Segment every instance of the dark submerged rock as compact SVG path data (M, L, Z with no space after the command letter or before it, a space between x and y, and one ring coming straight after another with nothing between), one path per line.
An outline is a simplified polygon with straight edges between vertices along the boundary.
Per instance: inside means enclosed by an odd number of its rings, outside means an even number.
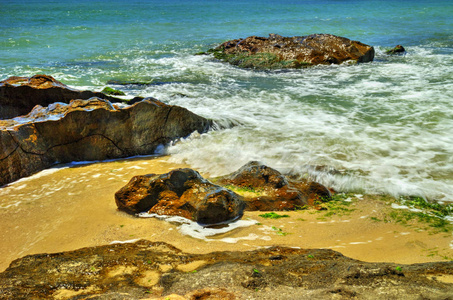
M177 169L162 175L156 175L152 174L133 177L130 182L115 194L115 200L119 209L131 214L136 214L142 212L155 213L161 215L165 215L180 216L197 222L203 225L210 225L228 222L242 217L245 204L240 196L231 191L214 184L205 179L196 171L189 169Z
M400 45L399 45L395 46L395 47L391 49L386 51L386 54L391 55L400 54L404 54L406 51L404 47Z
M20 77L14 76L6 79L0 82L0 119L7 119L26 114L31 111L33 107L37 105L46 106L56 102L68 103L72 100L79 99L85 100L94 97L100 98L114 102L126 102L128 101L109 96L103 93L88 91L82 91L71 88L47 75L37 75L30 77ZM138 99L143 100L140 96L134 99L135 103Z
M374 58L374 48L370 46L357 41L353 41L346 38L328 34L316 34L305 36L283 37L276 34L270 34L268 38L263 37L251 36L244 39L231 40L223 43L215 49L211 49L206 53L213 53L215 58L243 68L270 69L300 68L320 64L339 64L350 61L359 63L372 61Z
M100 246L59 253L30 255L12 262L8 269L0 274L0 299L141 299L145 298L202 299L273 299L449 299L453 293L453 285L450 281L453 275L453 262L441 262L407 265L398 265L391 263L371 263L355 260L328 249L297 249L282 247L275 247L243 252L216 252L204 254L192 254L186 253L166 243L141 240L135 243ZM176 298L178 294L185 297Z
M11 182L49 167L57 163L66 163L74 161L101 160L153 154L159 145L165 145L180 138L185 137L196 131L202 133L207 131L211 125L211 121L194 114L186 109L181 107L167 105L155 99L149 98L127 107L123 108L113 105L109 101L97 98L86 100L73 100L69 104L61 103L55 103L46 107L36 106L28 115L8 120L0 120L0 186Z

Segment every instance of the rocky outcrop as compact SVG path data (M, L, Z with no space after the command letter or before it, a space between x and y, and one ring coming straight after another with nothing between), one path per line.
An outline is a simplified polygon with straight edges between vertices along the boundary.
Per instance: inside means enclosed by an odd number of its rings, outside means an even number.
M120 108L103 99L93 98L88 100L73 100L69 104L57 103L45 107L37 106L28 115L8 120L0 120L0 186L42 170L56 163L65 163L73 161L100 160L127 157L137 155L153 154L159 145L164 145L179 138L189 136L193 131L206 132L212 123L204 118L194 114L184 108L176 106L170 106L151 98L147 99L125 108Z
M210 225L228 222L242 217L245 204L241 197L229 190L213 184L207 180L201 177L199 173L190 169L178 169L162 175L155 175L153 174L133 177L130 182L115 194L116 203L119 209L132 214L136 214L142 212L155 213L161 215L165 215L180 216L197 222L203 225Z
M213 53L215 58L225 61L243 68L268 69L300 68L314 65L325 64L340 64L346 62L356 62L360 63L369 62L374 59L374 48L370 46L357 41L353 41L346 38L328 34L316 34L305 36L283 37L276 34L270 34L268 38L262 37L252 36L242 39L231 40L223 43L216 48L208 51L208 53Z
M316 206L318 202L328 201L332 195L327 188L320 184L312 181L290 179L274 169L254 161L245 165L235 172L220 178L216 178L215 182L240 193L244 198L247 205L246 210L255 211L255 210L266 211L277 210L277 211L298 209L307 205L312 206Z
M141 240L132 244L118 244L88 248L63 253L30 255L12 262L8 269L0 274L0 299L141 299L145 298L162 299L426 299L449 299L453 293L453 262L443 262L407 265L398 265L391 263L367 263L348 258L335 251L327 249L299 249L280 247L273 247L245 252L217 252L205 254L193 254L185 253L168 244Z
M88 91L82 91L71 88L47 75L37 75L30 77L21 77L13 76L0 82L0 119L7 119L26 114L32 110L35 105L47 106L53 103L58 102L69 103L70 100L81 99L85 100L93 97L97 97L108 100L112 102L125 102L125 100L108 96L103 93ZM134 103L144 98L133 98L130 103Z

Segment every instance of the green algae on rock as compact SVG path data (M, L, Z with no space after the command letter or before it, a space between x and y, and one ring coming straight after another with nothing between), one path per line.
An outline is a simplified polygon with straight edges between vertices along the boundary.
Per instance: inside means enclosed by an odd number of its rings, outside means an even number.
M123 96L125 95L125 93L119 90L114 89L109 87L105 87L101 92L104 94L108 95L112 95Z

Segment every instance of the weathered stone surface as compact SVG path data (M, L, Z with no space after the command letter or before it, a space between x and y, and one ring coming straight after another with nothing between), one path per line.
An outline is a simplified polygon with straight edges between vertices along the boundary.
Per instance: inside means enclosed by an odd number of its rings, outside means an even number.
M308 205L312 206L316 204L315 201L324 201L329 199L331 195L329 190L321 184L315 182L302 180L295 180L288 178L276 170L254 161L245 165L235 172L220 178L216 178L215 182L237 191L242 191L242 195L247 205L246 210L255 210L268 211L275 210L279 211L284 210L293 210Z
M82 91L71 88L47 75L36 75L31 77L20 77L14 76L6 79L0 82L0 119L7 119L26 114L31 111L33 107L37 105L46 106L56 102L70 103L70 100L81 99L85 100L93 97L97 97L108 100L112 102L124 102L124 100L108 96L103 93L88 91ZM134 98L131 104L144 98Z
M30 255L12 262L8 269L0 274L0 299L141 299L145 298L172 299L450 299L453 294L453 262L442 262L408 265L398 265L391 263L367 263L348 258L335 251L327 249L297 249L281 247L274 247L244 252L216 252L205 254L191 254L185 253L168 244L141 240L132 244L118 244L81 249L64 253Z
M35 107L28 115L8 120L0 120L0 186L42 170L56 163L65 163L73 161L100 160L151 154L155 151L157 146L166 144L179 138L188 136L195 131L202 133L208 130L211 124L209 120L194 114L182 107L166 105L154 99L147 99L122 109L103 99L93 98L89 100L73 100L69 104L61 103L56 103L44 108L39 106Z
M340 64L347 61L360 62L371 62L374 58L374 48L370 46L357 41L353 41L346 38L328 34L315 34L306 36L283 37L276 34L270 34L268 38L262 37L252 36L242 39L231 40L223 43L216 48L207 52L213 53L216 58L244 68L270 69L291 68L298 68L321 64Z
M130 182L115 194L115 200L119 209L132 214L143 212L155 213L161 215L181 216L204 225L209 225L222 223L235 220L242 217L245 204L240 196L229 190L213 184L202 177L197 171L187 169L177 169L162 175L156 175L152 174L133 177Z

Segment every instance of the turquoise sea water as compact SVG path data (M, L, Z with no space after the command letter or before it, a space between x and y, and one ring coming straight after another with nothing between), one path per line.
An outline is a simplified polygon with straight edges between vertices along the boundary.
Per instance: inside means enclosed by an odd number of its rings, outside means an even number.
M222 125L238 125L199 136L195 135L166 149L175 161L185 162L202 171L217 175L232 172L250 160L258 160L282 171L298 171L338 190L347 191L418 195L441 201L453 201L453 1L443 1L295 1L184 1L180 0L152 1L68 1L0 1L0 78L46 73L71 86L81 89L101 90L110 80L137 81L150 83L146 85L111 86L123 90L130 96L153 96L164 102L183 106ZM354 39L376 47L375 62L353 66L324 66L301 70L262 72L240 69L214 61L212 57L194 55L226 40L253 35L266 36L270 33L290 36L317 33L329 33ZM398 44L406 46L407 55L390 57L384 54L385 50ZM324 165L341 171L342 175L312 169L313 165Z

